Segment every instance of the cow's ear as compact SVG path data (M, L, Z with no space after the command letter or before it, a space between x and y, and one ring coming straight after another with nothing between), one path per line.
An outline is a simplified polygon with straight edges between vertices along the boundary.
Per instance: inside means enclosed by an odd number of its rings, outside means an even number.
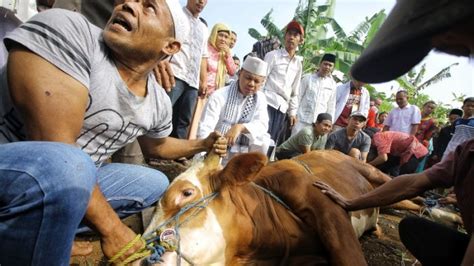
M226 166L222 171L219 178L221 182L221 185L242 185L247 183L253 181L259 172L267 163L267 157L260 153L243 153L245 154L238 155L231 159Z

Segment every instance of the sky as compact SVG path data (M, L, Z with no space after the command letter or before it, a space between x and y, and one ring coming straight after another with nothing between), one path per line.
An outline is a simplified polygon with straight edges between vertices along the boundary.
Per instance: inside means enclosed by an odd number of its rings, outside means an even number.
M255 40L248 34L248 29L253 27L265 36L266 32L259 22L273 7L273 21L278 27L282 28L292 19L299 0L221 0L217 1L209 0L201 16L207 20L210 28L216 23L223 22L230 26L238 35L238 40L233 52L241 58L250 51ZM474 96L474 62L469 63L469 59L450 56L443 54L431 52L423 62L427 64L427 71L425 78L431 77L445 67L458 61L459 65L451 69L452 77L428 88L423 92L431 96L433 100L442 102L460 108L460 104L452 101L452 93ZM365 17L369 17L384 8L387 14L395 4L396 0L336 0L335 20L342 26L346 33L350 33ZM377 89L389 95L399 89L396 82L374 85ZM179 0L184 5L187 0ZM324 0L320 0L316 3L324 3Z
M282 29L292 18L299 0L209 0L201 16L207 20L210 27L219 22L223 22L229 25L238 35L238 40L233 52L241 58L250 51L255 40L248 34L248 28L256 28L261 34L266 35L265 29L261 26L260 20L273 8L273 22ZM454 107L460 107L460 103L453 102L452 93L474 96L474 59L460 58L438 53L432 52L420 64L427 63L427 71L425 78L430 77L451 64L456 62L460 64L451 69L452 77L427 88L424 93L430 95L433 100L449 104ZM335 18L342 27L349 34L365 17L369 17L384 8L387 14L395 4L396 0L336 0ZM0 5L10 7L14 3L19 3L18 15L22 18L31 16L35 9L34 0L0 0ZM398 90L398 86L395 82L380 84L372 84L378 90L390 95ZM326 2L324 0L317 0L318 5ZM187 0L179 0L182 5L186 4ZM22 4L30 2L29 7Z

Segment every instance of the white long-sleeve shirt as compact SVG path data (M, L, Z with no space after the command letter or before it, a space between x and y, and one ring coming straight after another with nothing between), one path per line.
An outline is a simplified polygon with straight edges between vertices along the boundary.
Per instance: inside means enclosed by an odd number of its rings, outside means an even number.
M209 134L215 130L218 124L224 122L224 115L225 107L229 94L231 86L227 86L216 91L210 96L203 112L201 118L197 134L197 138L200 139L206 138ZM249 133L244 134L250 139L250 145L262 145L265 138L269 138L267 133L269 121L267 107L267 102L263 93L259 91L257 94L257 99L254 111L250 116L250 122L243 124ZM242 115L242 112L246 102L242 94L238 93L239 100L238 111L234 112L234 116L231 121L225 121L232 124L232 125L237 124Z
M336 91L336 84L332 77L333 76L321 77L316 73L306 75L302 78L298 97L299 99L299 106L297 114L298 120L308 124L314 123L319 113L329 113L335 122Z
M346 83L338 86L337 88L336 97L336 109L335 114L334 121L338 121L337 120L343 111L345 107L349 97L351 90L351 85L350 87L351 82L350 81ZM370 95L367 89L363 87L361 89L360 101L358 111L362 112L367 118L369 110L370 106ZM355 111L357 110L353 110L351 111Z
M180 51L172 56L170 63L174 76L182 80L193 88L198 89L199 87L199 81L200 69L202 58L206 58L209 57L207 47L208 31L207 27L203 24L199 18L195 18L187 8L183 6L183 11L189 21L188 20L189 32L189 36L182 41Z
M298 90L299 90L302 73L302 57L295 55L292 59L285 49L280 49L269 52L265 56L264 61L268 63L268 73L263 90L267 98L268 105L278 110L278 109L283 113L287 113L292 116L296 115L298 107Z

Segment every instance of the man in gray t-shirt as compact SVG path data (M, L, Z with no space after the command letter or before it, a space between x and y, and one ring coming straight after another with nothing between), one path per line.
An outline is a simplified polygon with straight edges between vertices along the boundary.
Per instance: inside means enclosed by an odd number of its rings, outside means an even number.
M292 136L287 140L276 148L276 156L279 160L292 158L292 157L309 152L313 150L323 150L325 147L327 139L327 135L330 131L332 126L332 116L327 113L322 113L317 116L316 122L315 122L312 127L306 127L302 129L296 134Z
M366 162L368 152L369 152L371 141L370 137L362 131L366 121L366 118L364 114L358 111L351 114L347 128L343 128L331 133L328 137L326 144L326 149L334 149L339 151L350 156L361 160Z
M53 9L40 13L7 35L4 42L9 53L7 66L0 69L0 177L0 185L4 191L0 195L0 209L9 214L0 218L0 232L0 265L68 265L72 249L77 254L84 254L87 250L73 248L73 238L82 220L99 232L105 257L111 258L137 236L118 219L137 212L154 204L166 189L169 180L159 171L134 165L105 163L113 152L138 138L145 156L169 159L191 156L196 153L213 149L219 154L225 154L227 143L214 133L204 140L180 140L168 137L171 131L171 104L167 95L154 79L153 70L158 63L179 51L182 31L181 25L184 15L178 0L152 1L127 1L116 6L111 18L103 31L89 22L81 14L59 9ZM125 259L142 246L138 241L121 259Z

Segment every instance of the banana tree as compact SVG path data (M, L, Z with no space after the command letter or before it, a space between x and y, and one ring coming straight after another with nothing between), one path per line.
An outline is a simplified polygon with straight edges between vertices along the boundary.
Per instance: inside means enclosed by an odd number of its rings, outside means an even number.
M336 54L338 58L335 68L347 74L351 66L360 55L365 47L373 37L386 17L384 10L380 11L369 18L367 17L348 35L337 22L333 17L336 3L336 0L326 0L325 4L317 4L315 0L300 0L295 11L294 19L298 21L305 28L305 42L300 48L298 53L305 58L303 65L304 72L311 72L317 67L323 54L328 52ZM280 29L273 23L271 15L273 10L269 11L260 22L267 31L267 35L263 35L253 28L249 29L249 34L256 39L260 40L264 37L270 37L277 36L283 44L284 33L284 29ZM330 30L332 30L333 36L327 37Z

